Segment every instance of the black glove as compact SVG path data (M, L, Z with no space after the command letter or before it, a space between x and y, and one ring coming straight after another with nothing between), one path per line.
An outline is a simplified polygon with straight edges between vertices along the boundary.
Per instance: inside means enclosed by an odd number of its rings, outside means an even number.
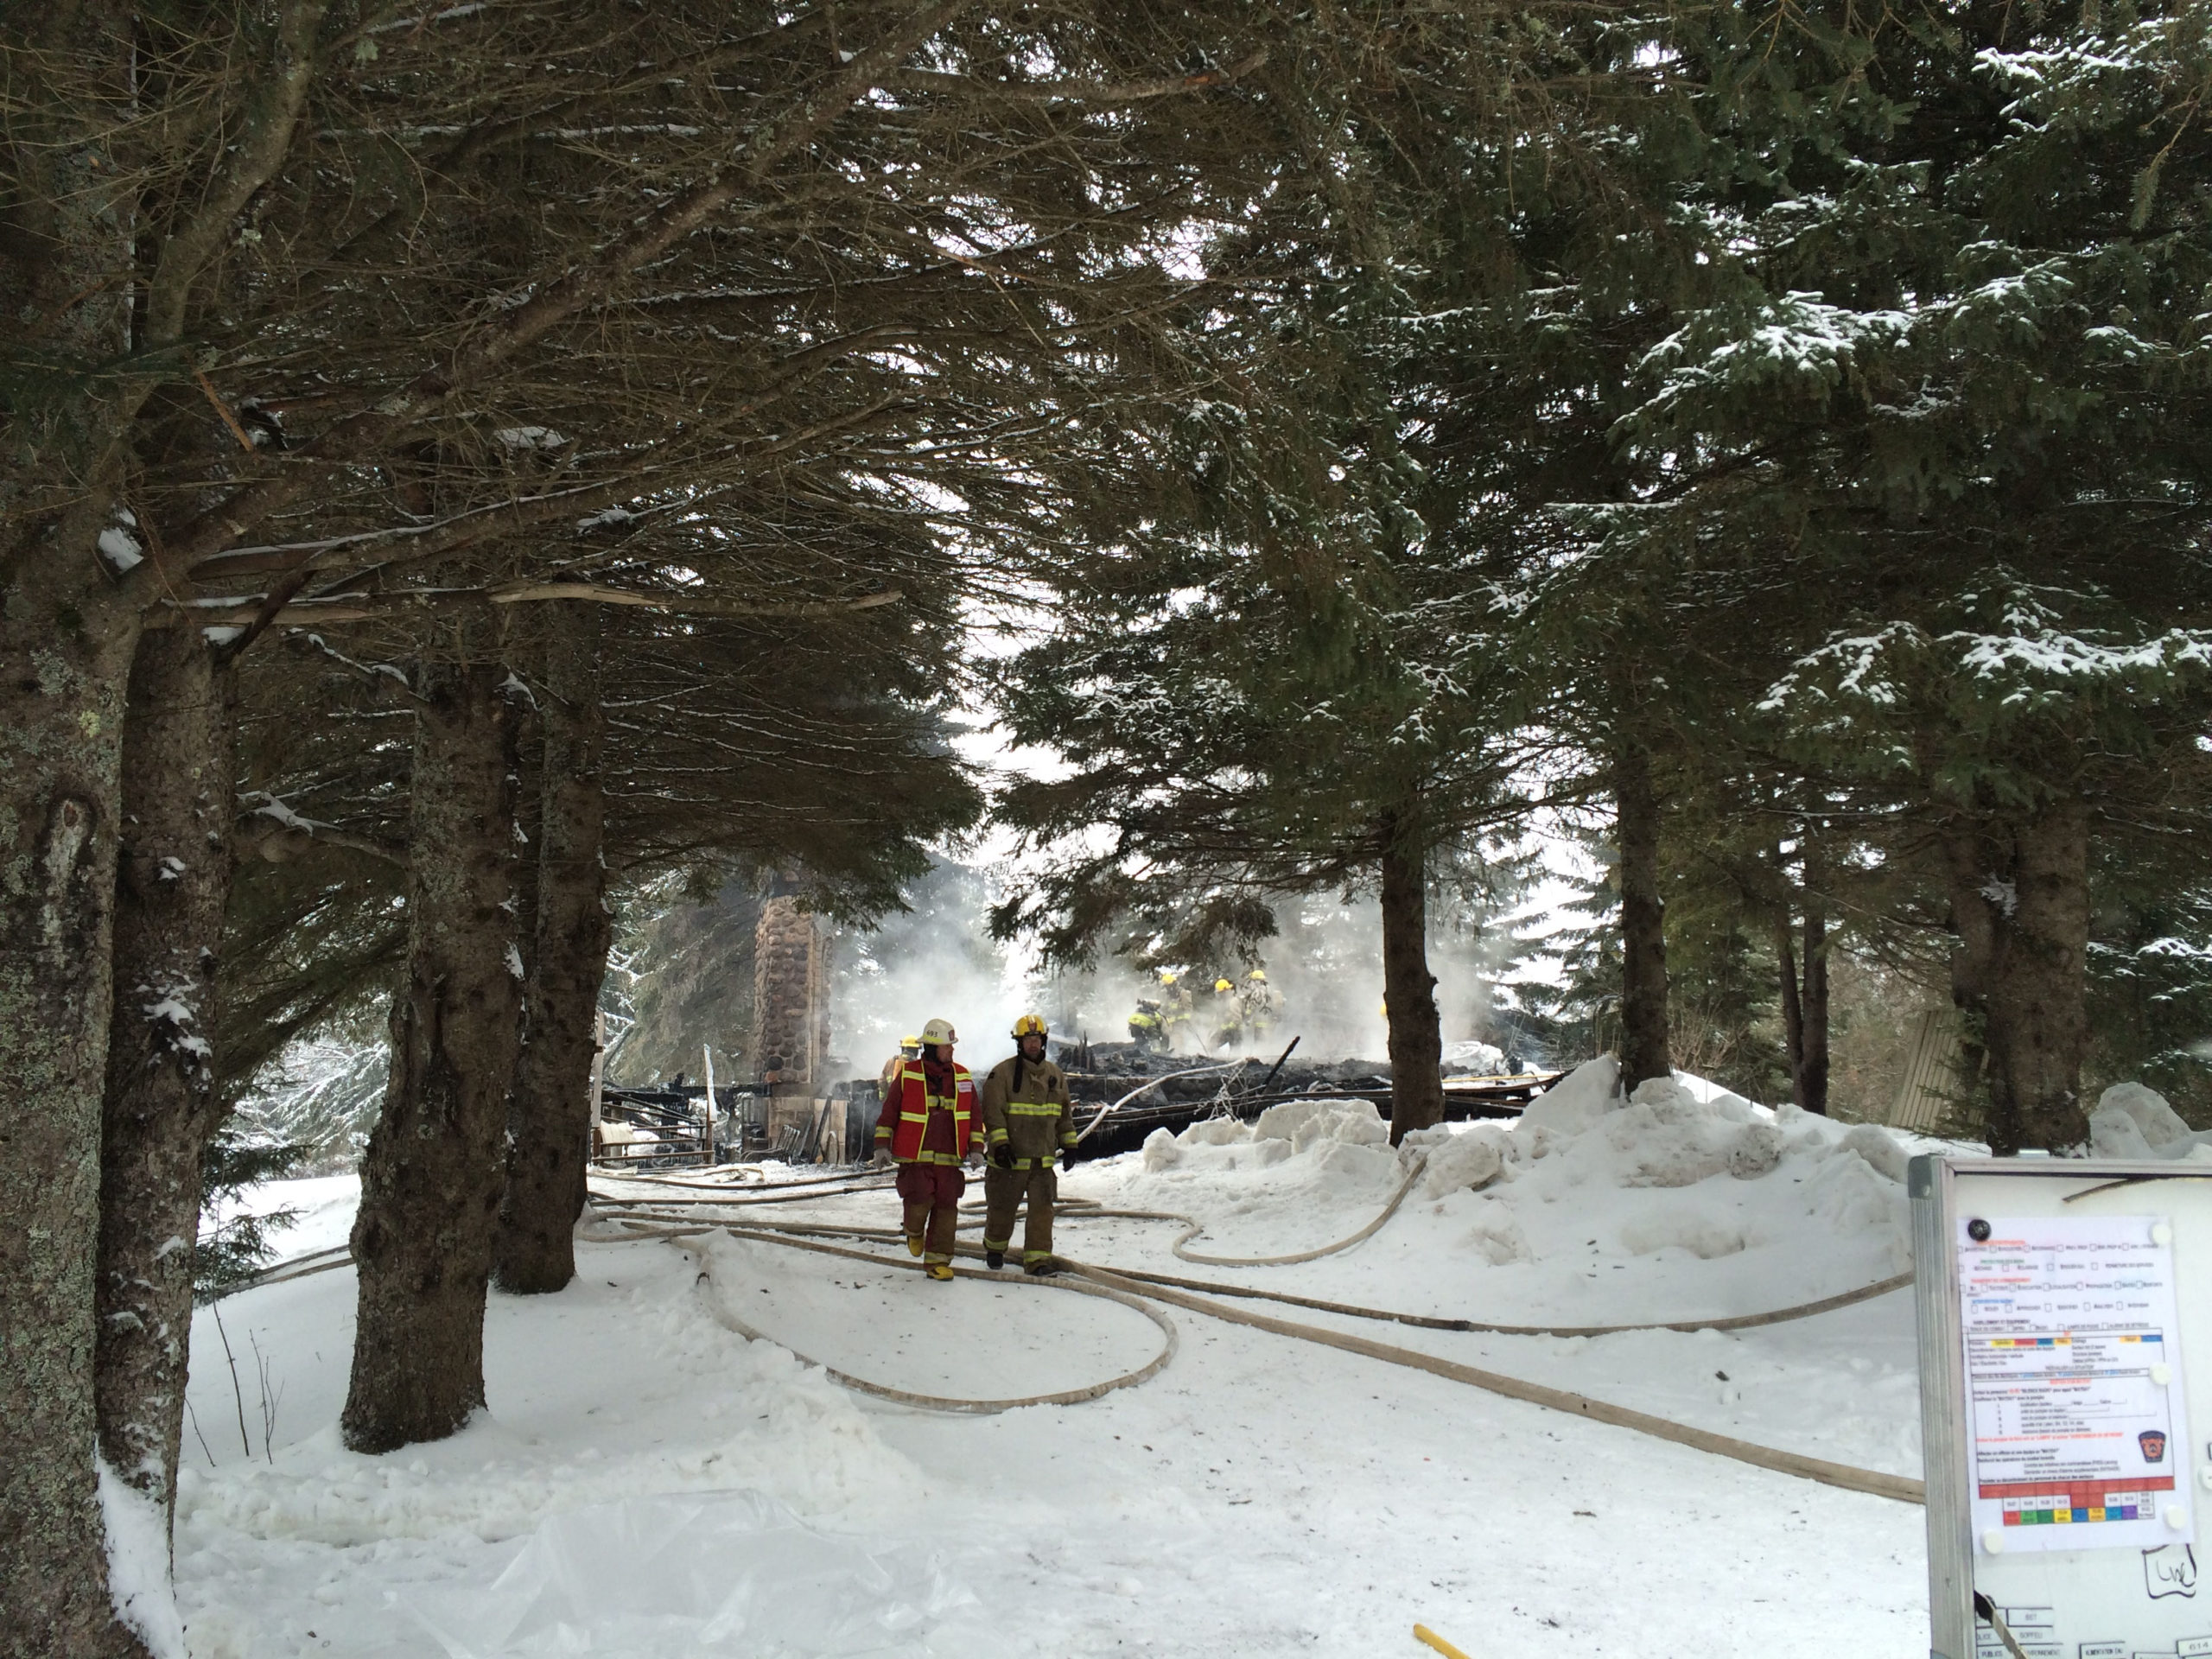
M1001 1141L993 1146L988 1154L989 1160L993 1166L1002 1170L1012 1170L1014 1166L1014 1155L1012 1151L1010 1141Z

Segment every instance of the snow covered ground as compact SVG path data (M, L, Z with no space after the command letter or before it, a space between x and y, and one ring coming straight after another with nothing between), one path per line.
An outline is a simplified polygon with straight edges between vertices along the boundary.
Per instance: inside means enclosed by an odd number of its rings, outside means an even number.
M583 1244L581 1280L556 1298L493 1298L486 1333L489 1412L453 1440L370 1459L338 1444L353 1311L348 1270L244 1293L199 1314L176 1558L193 1655L966 1655L1414 1656L1416 1620L1483 1656L1841 1656L1921 1650L1925 1596L1919 1509L1795 1479L1315 1344L1171 1309L1180 1349L1157 1377L1084 1404L969 1417L926 1413L842 1389L792 1351L868 1380L915 1391L998 1398L1079 1387L1147 1363L1162 1333L1128 1307L1022 1282L931 1284L907 1270L724 1238ZM1752 1313L1851 1290L1907 1266L1902 1146L1891 1136L1661 1084L1624 1106L1603 1072L1577 1074L1518 1124L1431 1132L1426 1176L1388 1225L1353 1249L1295 1267L1193 1267L1171 1255L1172 1223L1066 1218L1056 1242L1070 1257L1396 1310L1508 1323L1614 1324ZM1435 1332L1249 1302L1243 1306L1562 1387L1739 1437L1879 1471L1919 1472L1910 1300L1903 1291L1802 1321L1742 1332L1523 1338ZM1063 1196L1203 1219L1202 1254L1273 1255L1333 1243L1370 1221L1404 1178L1369 1108L1298 1104L1258 1126L1205 1125L1066 1177ZM741 1219L894 1224L893 1200L880 1192L743 1211Z
M359 1199L359 1174L348 1173L268 1182L251 1188L202 1219L204 1234L244 1214L267 1215L287 1210L293 1212L293 1221L270 1236L279 1259L291 1259L346 1245Z

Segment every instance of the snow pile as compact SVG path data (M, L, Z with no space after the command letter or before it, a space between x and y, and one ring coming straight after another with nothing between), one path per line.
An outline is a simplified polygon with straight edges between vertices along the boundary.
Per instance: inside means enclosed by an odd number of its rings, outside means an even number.
M1811 1226L1831 1249L1850 1238L1901 1270L1910 1261L1909 1210L1903 1186L1908 1154L1890 1131L1875 1125L1841 1126L1791 1106L1771 1111L1721 1090L1703 1100L1681 1079L1649 1079L1622 1100L1615 1062L1603 1058L1580 1068L1535 1101L1513 1127L1447 1126L1408 1137L1408 1145L1433 1145L1432 1160L1463 1157L1477 1178L1488 1178L1490 1146L1501 1154L1495 1176L1507 1182L1533 1179L1542 1202L1554 1201L1567 1189L1707 1188L1709 1183L1749 1189L1735 1198L1655 1209L1584 1197L1579 1202L1610 1215L1621 1247L1639 1256L1674 1247L1708 1261ZM1459 1154L1456 1145L1478 1136L1485 1145L1480 1154Z
M946 1576L938 1559L918 1548L823 1533L804 1525L787 1508L756 1492L741 1491L708 1498L647 1497L563 1513L539 1525L512 1563L487 1589L435 1589L422 1599L415 1612L452 1659L497 1659L497 1656L595 1652L747 1656L914 1656L974 1651L978 1630L943 1629L947 1617L977 1605L975 1595Z
M1285 1166L1285 1179L1311 1185L1329 1195L1359 1196L1396 1177L1399 1161L1389 1146L1389 1127L1370 1100L1317 1097L1287 1102L1268 1108L1252 1125L1226 1117L1201 1121L1177 1135L1160 1128L1147 1138L1141 1153L1146 1173L1208 1175Z
M615 1401L629 1392L624 1375L632 1363L670 1385L689 1378L710 1430L677 1453L648 1446L583 1444L574 1453L551 1456L490 1413L480 1414L461 1433L414 1458L362 1456L345 1450L332 1423L261 1463L244 1462L207 1475L188 1465L180 1474L179 1518L188 1532L213 1529L350 1548L396 1538L428 1539L458 1532L491 1541L530 1532L549 1511L640 1496L753 1487L817 1512L838 1509L857 1492L898 1486L912 1479L902 1461L884 1448L847 1395L780 1348L722 1331L688 1292L633 1299L630 1353L595 1379L600 1397Z
M1631 1258L1675 1251L1707 1262L1762 1245L1812 1247L1827 1260L1847 1244L1871 1277L1901 1270L1910 1258L1904 1148L1888 1130L1874 1125L1843 1126L1787 1106L1776 1112L1688 1077L1648 1080L1623 1099L1616 1062L1606 1057L1585 1065L1535 1100L1518 1120L1446 1124L1409 1134L1395 1154L1388 1147L1388 1125L1365 1100L1300 1100L1269 1108L1252 1125L1217 1117L1175 1134L1156 1130L1144 1146L1139 1181L1157 1189L1145 1202L1217 1200L1213 1222L1259 1221L1337 1204L1340 1234L1357 1225L1357 1203L1380 1203L1417 1156L1425 1160L1419 1196L1478 1205L1463 1242L1479 1261L1498 1266L1536 1261L1547 1251L1528 1208L1573 1198L1568 1230L1595 1232ZM1684 1189L1681 1199L1660 1206L1632 1198L1641 1189Z
M1503 1051L1489 1043L1471 1039L1446 1044L1441 1056L1447 1072L1465 1076L1494 1077L1507 1074L1507 1058Z
M103 1515L110 1594L118 1620L137 1635L155 1659L186 1659L185 1632L171 1588L166 1520L158 1504L114 1472L104 1456L95 1452L97 1484Z
M2212 1132L2193 1132L2161 1095L2140 1083L2127 1083L2106 1089L2090 1118L2090 1150L2093 1156L2124 1159L2187 1159L2198 1161L2212 1160Z
M723 1651L699 1635L725 1607L693 1599L687 1625L660 1643L562 1646L487 1625L453 1624L457 1647L441 1647L414 1618L449 1586L466 1601L487 1597L517 1560L573 1545L581 1534L545 1528L563 1516L658 1501L714 1507L747 1493L733 1526L759 1529L761 1503L782 1504L812 1525L839 1529L919 1500L926 1478L847 1392L783 1349L721 1329L696 1287L697 1260L663 1243L579 1247L579 1279L558 1297L493 1297L485 1329L487 1409L451 1439L376 1458L346 1451L335 1427L346 1386L354 1294L351 1273L334 1273L256 1289L220 1305L246 1375L237 1397L209 1307L196 1316L187 1462L180 1473L176 1548L178 1597L194 1659L270 1659L312 1650L390 1659L449 1652L582 1651L670 1656ZM258 1423L231 1432L231 1422L258 1414L251 1353L268 1356L277 1412L269 1446ZM645 1548L650 1518L639 1510L630 1532L612 1518L598 1548L610 1558ZM508 1595L517 1631L562 1616L558 1605ZM881 1627L872 1639L886 1652L923 1652L892 1645Z

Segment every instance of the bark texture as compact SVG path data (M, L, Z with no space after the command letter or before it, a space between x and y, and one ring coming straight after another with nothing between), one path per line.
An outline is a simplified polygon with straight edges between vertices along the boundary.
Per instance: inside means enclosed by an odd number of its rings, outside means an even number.
M1826 1116L1827 1109L1830 1057L1829 1048L1828 944L1824 909L1816 895L1808 891L1804 897L1802 923L1796 927L1789 916L1781 917L1775 932L1780 979L1781 1007L1794 1101L1803 1110ZM1802 957L1792 932L1801 932Z
M1669 988L1660 867L1659 809L1647 749L1632 741L1624 742L1614 757L1612 770L1616 804L1623 956L1620 1069L1624 1093L1649 1079L1672 1077L1668 1008Z
M123 748L123 830L114 920L114 1004L107 1055L103 1133L95 1379L101 1448L118 1475L173 1510L192 1305L193 1272L205 1146L221 1119L207 1035L215 1026L216 952L231 882L235 673L216 662L194 627L142 634L130 675Z
M0 889L0 1654L99 1656L143 1651L116 1620L106 1583L105 1535L95 1476L95 1268L99 1229L101 1103L111 1008L110 976L124 695L135 634L130 613L105 593L92 550L98 518L68 514L20 556L0 613L0 656L14 668L0 686L0 779L4 779L7 845Z
M99 1656L144 1652L117 1620L109 1590L96 1469L93 1367L101 1099L110 1013L110 965L124 695L136 638L135 610L97 550L117 500L122 456L112 365L128 354L134 205L111 143L130 95L134 10L114 0L74 0L73 3L0 8L0 31L11 52L29 48L67 78L67 97L38 97L17 82L0 145L0 353L53 393L14 399L0 433L8 448L0 477L0 1655Z
M2024 1148L2069 1149L2086 1141L2088 1125L2080 1093L2080 1072L2087 1043L2085 968L2088 929L2087 804L2071 796L2014 816L1957 817L1942 827L1942 838L1956 943L1952 961L1952 996L1966 1019L1967 1071L1986 1079L1986 1133L1993 1154L2008 1157Z
M1391 1141L1395 1146L1408 1133L1443 1122L1440 1024L1434 993L1436 982L1426 956L1426 842L1418 810L1384 814L1380 876L1384 986L1392 1089Z
M505 1103L516 1057L520 984L510 964L515 711L501 693L499 667L480 664L426 669L418 711L411 798L408 976L394 1000L391 1080L362 1166L362 1200L351 1242L359 1274L357 1327L349 1390L340 1422L346 1445L375 1453L454 1433L483 1402L482 1328L494 1230L503 1187Z
M601 621L595 607L566 602L552 607L540 718L543 730L543 804L536 860L536 944L527 993L527 1039L518 1057L509 1107L506 1184L497 1240L495 1277L500 1289L522 1294L559 1291L575 1275L572 1232L583 1203L599 999L612 938L602 855L605 807L599 771L607 722L600 698Z

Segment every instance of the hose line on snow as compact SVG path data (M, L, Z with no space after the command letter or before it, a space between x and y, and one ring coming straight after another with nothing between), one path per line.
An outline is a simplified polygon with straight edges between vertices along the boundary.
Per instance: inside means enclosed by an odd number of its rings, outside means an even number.
M1218 1283L1117 1268L1116 1274L1147 1283L1247 1300L1263 1300L1323 1313L1456 1332L1516 1336L1592 1337L1660 1330L1684 1332L1745 1330L1788 1322L1853 1306L1910 1286L1915 1275L1910 1271L1823 1299L1758 1313L1650 1323L1568 1326L1524 1325L1390 1312L1239 1285Z
M691 1179L652 1172L632 1175L618 1174L604 1166L591 1172L603 1180L707 1191L729 1194L758 1194L765 1192L794 1192L801 1189L835 1186L867 1181L875 1175L872 1166L865 1166L832 1176L787 1182L769 1182L763 1179L748 1184ZM821 1196L837 1196L831 1192Z
M1843 1489L1911 1503L1925 1503L1923 1481L1765 1446L1565 1390L1344 1333L1224 1306L1116 1271L1059 1258L1063 1267L1129 1306L1157 1301L1219 1319L1416 1370L1507 1397L1637 1432L1749 1465ZM1169 1340L1148 1366L1090 1389L1011 1401L976 1402L911 1394L823 1367L835 1379L861 1392L929 1409L975 1413L1001 1411L1027 1404L1073 1403L1148 1379L1170 1361L1177 1345L1173 1326L1155 1314ZM887 1267L919 1270L918 1263L787 1236L804 1224L720 1227L730 1236ZM652 1224L656 1218L635 1218L613 1239L690 1237L717 1230L712 1225ZM996 1273L955 1268L956 1274L1001 1284L1033 1283L1053 1288L1078 1289L1066 1280L1012 1278ZM1802 1305L1808 1310L1842 1303L1833 1298L1826 1304Z
M844 1372L759 1332L740 1318L721 1297L703 1254L697 1281L709 1288L709 1307L718 1323L747 1338L780 1345L848 1389L915 1408L964 1414L991 1414L1030 1406L1079 1404L1147 1381L1171 1363L1179 1348L1179 1332L1173 1321L1144 1298L1071 1279L1007 1278L993 1272L954 1268L955 1275L987 1280L997 1284L1020 1284L1095 1296L1133 1308L1158 1327L1165 1338L1160 1351L1143 1366L1086 1387L1020 1397L986 1399L935 1395L893 1388ZM921 1271L924 1264L738 1226L691 1225L643 1230L619 1236L623 1238L658 1238L675 1243L716 1230L735 1238L862 1262L874 1266Z
M1477 1387L1492 1393L1629 1429L1758 1466L1845 1489L1913 1503L1925 1503L1923 1481L1781 1451L1575 1394L1362 1338L1207 1302L1177 1291L1139 1284L1109 1270L1069 1262L1071 1270L1105 1286L1124 1289L1223 1320L1344 1351Z
M1750 1330L1805 1319L1868 1301L1910 1286L1914 1276L1910 1270L1812 1301L1753 1313L1661 1321L1581 1325L1518 1325L1379 1309L1248 1287L1116 1268L1119 1275L1147 1284L1241 1299L1267 1300L1319 1313L1462 1333L1564 1338L1592 1337L1662 1330L1683 1332ZM1173 1221L1187 1228L1175 1242L1175 1253L1184 1259L1212 1265L1242 1266L1284 1265L1317 1259L1347 1249L1378 1231L1400 1209L1424 1166L1417 1163L1381 1212L1365 1226L1346 1238L1317 1250L1276 1257L1211 1257L1186 1252L1179 1246L1204 1231L1204 1224L1179 1212L1103 1208L1082 1200L1064 1201L1057 1209L1059 1221L1122 1219ZM896 1240L904 1236L897 1230L820 1223L762 1223L751 1224L805 1236ZM646 1199L601 1212L608 1219L643 1218L658 1220L645 1206L662 1207L703 1201ZM962 1223L961 1230L970 1230L980 1223L973 1219Z
M1189 1240L1203 1235L1205 1230L1204 1224L1190 1220L1189 1230L1174 1241L1170 1249L1178 1258L1200 1265L1234 1267L1288 1265L1313 1261L1349 1249L1378 1231L1396 1212L1427 1166L1426 1154L1418 1155L1398 1188L1380 1213L1365 1226L1347 1237L1320 1249L1286 1255L1259 1257L1231 1257L1197 1254L1184 1248Z

